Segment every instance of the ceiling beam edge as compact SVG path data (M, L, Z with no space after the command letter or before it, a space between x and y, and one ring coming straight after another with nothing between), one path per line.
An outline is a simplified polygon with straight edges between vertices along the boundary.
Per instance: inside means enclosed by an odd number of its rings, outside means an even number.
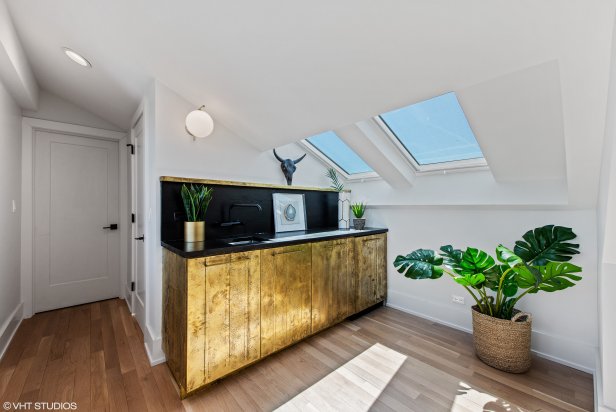
M21 108L29 110L36 110L38 105L38 85L28 61L24 50L15 29L7 7L5 1L0 1L0 76L4 84Z
M362 121L357 123L334 129L334 132L355 152L382 178L391 186L398 189L407 189L413 186L414 175L409 169L410 167L400 158L401 156L389 141L382 131L375 129L376 125L371 121Z

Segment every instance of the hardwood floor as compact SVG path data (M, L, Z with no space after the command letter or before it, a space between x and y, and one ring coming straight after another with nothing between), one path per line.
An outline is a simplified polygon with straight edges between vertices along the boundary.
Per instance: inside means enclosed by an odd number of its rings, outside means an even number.
M282 407L292 411L293 405L286 403L297 396L311 393L317 396L348 396L366 399L347 387L332 391L330 384L317 383L326 377L326 383L345 375L363 360L362 355L376 344L406 357L399 369L392 370L388 383L382 392L363 386L375 399L370 409L382 411L504 411L530 410L534 411L593 410L593 384L591 375L536 357L532 369L525 374L515 375L500 372L485 365L473 355L471 335L388 308L381 308L353 321L346 321L225 379L182 401L165 364L150 367L144 348L140 329L129 313L123 300L114 299L101 302L42 313L23 321L0 364L0 402L77 402L78 410L143 411L220 411L224 410L267 411ZM367 381L371 382L370 369L374 375L382 374L382 370L366 368L367 372L355 371Z

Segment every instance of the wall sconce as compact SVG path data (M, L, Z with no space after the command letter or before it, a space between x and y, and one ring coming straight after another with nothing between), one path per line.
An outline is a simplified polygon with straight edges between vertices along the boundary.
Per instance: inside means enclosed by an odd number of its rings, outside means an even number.
M185 127L187 132L196 140L196 138L204 138L210 135L213 131L214 127L214 123L212 118L204 109L205 106L202 106L197 109L192 111L186 116L185 123Z

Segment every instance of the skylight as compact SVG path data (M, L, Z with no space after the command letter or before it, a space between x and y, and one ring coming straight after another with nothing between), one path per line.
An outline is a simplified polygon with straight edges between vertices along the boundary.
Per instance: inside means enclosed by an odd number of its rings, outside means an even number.
M447 162L456 162L474 159L483 159L483 155L469 124L454 92L446 94L389 112L382 114L380 118L386 127L398 140L419 166L439 164Z
M332 131L328 131L305 139L308 143L348 175L353 175L357 174L374 172L372 168L366 164L363 160Z

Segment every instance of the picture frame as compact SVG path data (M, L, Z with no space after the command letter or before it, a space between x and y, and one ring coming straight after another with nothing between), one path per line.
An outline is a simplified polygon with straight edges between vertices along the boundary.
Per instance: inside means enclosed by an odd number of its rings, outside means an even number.
M306 230L306 218L304 194L273 193L273 205L275 228L275 232L304 231Z

